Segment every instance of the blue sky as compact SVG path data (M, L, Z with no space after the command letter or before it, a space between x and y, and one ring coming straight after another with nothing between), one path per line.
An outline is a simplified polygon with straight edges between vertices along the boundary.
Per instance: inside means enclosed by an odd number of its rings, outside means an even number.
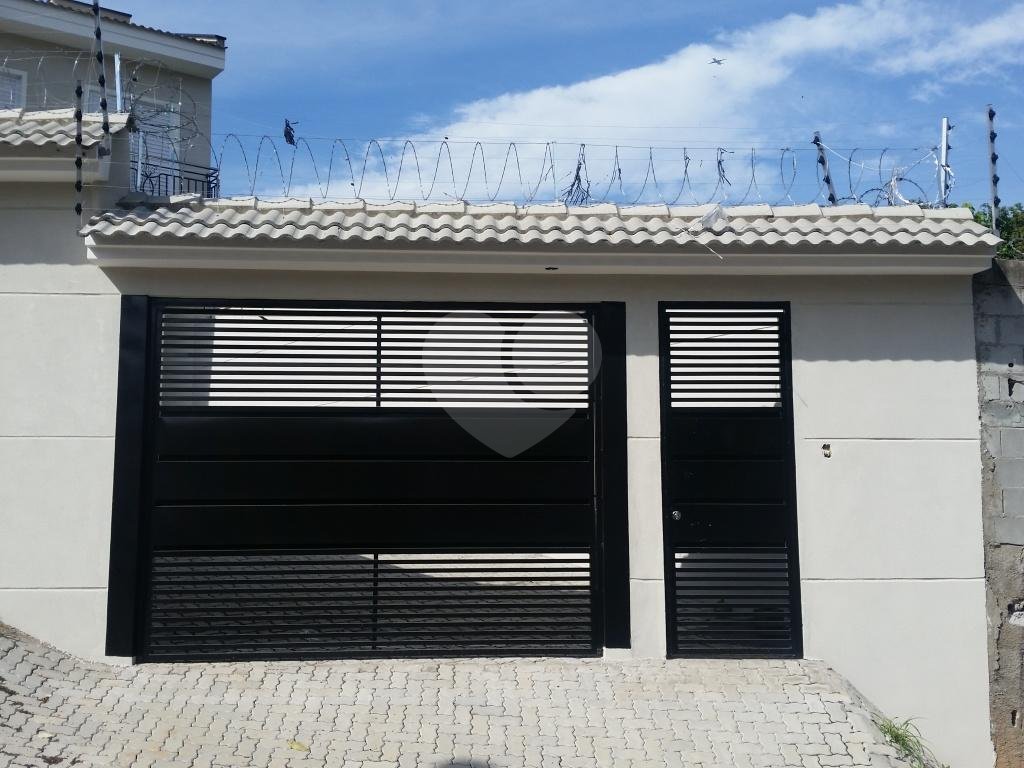
M240 134L251 167L261 133L279 137L284 117L296 120L309 143L296 157L292 195L321 195L334 137L345 138L358 175L368 138L414 138L427 183L441 157L433 198L520 199L537 184L536 199L553 198L572 181L580 141L588 143L586 169L595 199L611 187L610 199L675 197L684 203L726 193L729 202L813 198L820 188L810 141L814 129L823 133L840 196L847 194L852 171L857 192L882 185L893 167L921 163L908 174L924 191L903 185L907 197L934 196L934 164L927 150L938 143L939 119L946 114L954 122L951 162L957 177L952 199L984 202L988 196L984 111L988 101L996 105L1002 199L1009 202L1024 198L1024 2L986 3L864 0L850 3L650 2L639 4L529 0L501 4L402 0L375 4L344 1L188 0L116 0L111 6L134 12L136 21L172 30L214 32L228 37L227 70L215 80L215 148L229 131ZM362 196L410 198L423 191L406 169L402 188L394 188L402 143L386 143L367 167ZM240 151L232 145L224 154L226 192L283 193L267 161L259 178L245 177ZM516 140L525 179L494 189L510 140ZM347 172L338 177L339 146L334 144L335 164L328 197L352 196ZM717 145L731 150L723 157L729 186L717 178ZM474 141L479 139L491 175L485 188ZM556 142L554 173L544 153L548 142ZM451 140L452 161L438 152L444 136ZM712 55L726 58L721 67L707 63ZM288 167L292 151L278 141ZM683 147L691 162L684 178ZM616 145L622 175L614 173ZM389 164L385 181L380 156ZM651 185L651 165L660 186Z

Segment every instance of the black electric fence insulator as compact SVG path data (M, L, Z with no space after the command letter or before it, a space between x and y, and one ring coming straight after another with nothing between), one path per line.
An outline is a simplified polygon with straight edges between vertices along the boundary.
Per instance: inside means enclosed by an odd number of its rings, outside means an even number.
M990 200L991 230L995 235L999 235L999 211L1001 200L998 194L998 184L1000 179L997 172L997 166L998 156L995 143L997 136L994 124L996 113L995 109L989 104L987 111L989 148Z
M108 115L108 103L106 99L106 84L104 56L102 40L101 17L101 10L98 0L93 0L92 11L94 18L94 56L98 66L97 82L100 88L99 106L102 114L102 123L103 139L97 150L98 156L102 158L111 155L110 138L111 133Z
M835 205L838 203L838 198L835 192L834 185L830 173L827 157L825 153L825 147L820 137L820 133L816 131L813 136L812 143L817 149L817 163L822 167L822 179L828 190L827 199L830 204Z
M76 100L74 113L75 119L75 180L76 202L74 208L76 215L81 217L83 209L82 201L83 181L83 150L82 117L82 103L83 89L81 80L76 82L75 95Z

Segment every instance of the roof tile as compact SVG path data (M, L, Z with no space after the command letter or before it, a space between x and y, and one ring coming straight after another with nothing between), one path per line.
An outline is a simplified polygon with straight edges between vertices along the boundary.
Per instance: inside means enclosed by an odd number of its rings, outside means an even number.
M245 198L106 212L91 219L81 232L98 240L142 236L164 239L302 241L314 244L344 243L469 244L497 246L578 244L599 247L677 247L689 245L784 248L795 247L906 247L993 248L999 241L993 234L957 209L923 210L916 205L880 209L857 205L822 209L817 206L748 206L727 208L708 226L700 220L712 207L617 206L609 204L573 209L560 204L517 206L511 203L489 205L397 203L373 206L359 201L320 203L304 200L285 205Z
M73 109L38 111L0 110L0 145L18 146L29 145L40 146L53 145L65 147L74 145L77 126ZM87 113L82 116L83 147L89 148L103 140L102 113ZM127 125L128 115L124 113L108 113L108 122L112 135L121 132Z

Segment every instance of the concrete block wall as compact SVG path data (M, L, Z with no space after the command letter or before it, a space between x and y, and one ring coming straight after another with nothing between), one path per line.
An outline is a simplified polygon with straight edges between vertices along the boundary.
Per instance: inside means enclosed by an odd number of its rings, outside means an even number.
M991 269L974 277L974 299L981 421L983 476L983 506L988 623L990 696L992 734L999 768L1021 765L1024 760L1024 616L1024 261L995 260Z

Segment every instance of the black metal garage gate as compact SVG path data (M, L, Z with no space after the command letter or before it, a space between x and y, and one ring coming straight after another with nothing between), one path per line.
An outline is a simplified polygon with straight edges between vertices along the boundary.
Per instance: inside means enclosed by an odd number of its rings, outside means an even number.
M659 306L661 349L663 492L669 653L676 656L800 656L801 650L788 304L663 303Z
M372 305L124 298L107 652L150 660L178 660L470 654L595 654L604 646L628 646L624 441L624 316L621 305L561 306Z

